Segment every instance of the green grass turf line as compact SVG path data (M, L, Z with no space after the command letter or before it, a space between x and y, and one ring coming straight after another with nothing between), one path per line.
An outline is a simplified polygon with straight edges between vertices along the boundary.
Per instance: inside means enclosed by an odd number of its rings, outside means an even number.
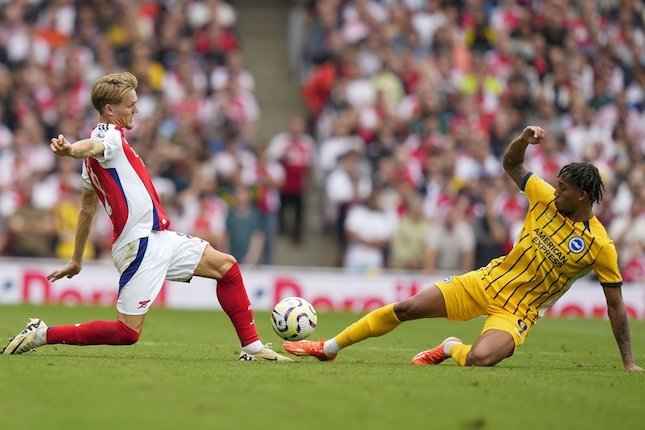
M516 355L493 368L458 368L450 360L437 367L414 367L408 362L417 351L433 346L449 335L457 335L468 341L474 339L482 328L482 318L464 323L425 320L406 323L389 335L367 341L341 352L336 362L324 363L303 358L292 364L237 362L239 348L229 320L223 312L150 310L140 343L130 347L100 347L49 346L23 356L0 356L0 410L4 429L255 429L259 427L290 429L598 429L602 428L645 429L645 375L624 372L608 321L594 320L541 320ZM56 307L0 306L0 336L3 340L22 329L29 316L39 316L51 325L114 318L113 309ZM352 314L321 314L314 338L329 338L358 317ZM632 322L632 339L636 361L645 366L645 323ZM282 343L271 330L268 313L256 313L256 321L264 342Z

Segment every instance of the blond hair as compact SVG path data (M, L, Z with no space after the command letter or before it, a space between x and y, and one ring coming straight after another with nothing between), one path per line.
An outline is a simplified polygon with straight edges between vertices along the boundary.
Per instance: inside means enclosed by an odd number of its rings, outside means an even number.
M128 72L115 73L104 76L95 82L92 88L91 95L92 103L99 114L103 114L103 108L108 104L116 104L120 103L126 93L131 90L136 90L138 86L138 80L134 75Z

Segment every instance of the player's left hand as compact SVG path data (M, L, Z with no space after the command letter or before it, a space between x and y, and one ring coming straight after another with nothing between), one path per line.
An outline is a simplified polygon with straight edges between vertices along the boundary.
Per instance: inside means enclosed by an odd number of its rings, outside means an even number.
M71 278L77 274L81 271L81 264L73 260L71 260L62 268L54 271L47 276L47 279L52 282L53 282L64 277Z
M629 364L625 364L625 369L629 371L636 372L643 371L644 369L634 363L627 363Z

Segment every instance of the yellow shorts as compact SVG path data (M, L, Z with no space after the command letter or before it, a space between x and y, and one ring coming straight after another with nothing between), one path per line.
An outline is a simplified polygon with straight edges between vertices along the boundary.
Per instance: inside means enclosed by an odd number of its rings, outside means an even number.
M482 279L482 272L478 270L469 272L463 275L445 278L435 284L441 291L445 301L448 320L459 321L466 321L478 316L487 315L481 334L489 330L501 330L507 332L513 337L516 348L524 343L531 329L531 324L529 320L525 319L525 315L516 315L504 309L487 294L485 290L486 285Z

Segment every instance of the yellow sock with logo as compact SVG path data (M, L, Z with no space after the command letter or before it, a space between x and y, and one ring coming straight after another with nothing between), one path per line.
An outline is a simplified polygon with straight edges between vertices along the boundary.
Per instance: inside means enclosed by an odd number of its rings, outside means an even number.
M348 327L343 331L337 335L334 339L340 348L344 348L367 338L380 336L393 330L401 324L394 311L394 303L393 303L377 309L369 313Z
M469 353L472 348L472 345L468 345L460 343L455 343L450 347L449 354L456 363L460 366L465 366L466 364L467 357Z

